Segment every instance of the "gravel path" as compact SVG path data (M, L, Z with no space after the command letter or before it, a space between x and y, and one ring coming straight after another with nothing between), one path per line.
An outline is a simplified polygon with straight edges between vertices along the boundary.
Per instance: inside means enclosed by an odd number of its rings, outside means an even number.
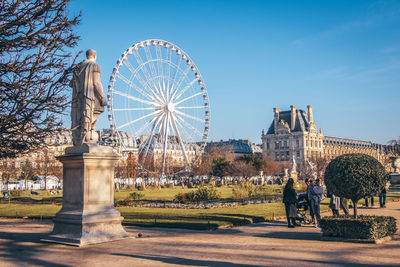
M39 222L17 219L2 219L0 221L0 266L342 266L346 265L357 266L365 265L374 266L395 265L400 266L400 231L395 236L394 240L381 244L370 244L339 242L321 241L321 231L311 226L298 227L294 229L287 229L285 221L279 221L255 224L213 231L196 231L176 229L127 227L128 231L136 237L139 232L143 234L142 238L136 238L83 247L73 247L55 244L43 243L38 240L52 230L52 222ZM389 215L397 218L398 228L400 229L400 202L392 202L387 204L387 209L359 209L360 214L366 214Z

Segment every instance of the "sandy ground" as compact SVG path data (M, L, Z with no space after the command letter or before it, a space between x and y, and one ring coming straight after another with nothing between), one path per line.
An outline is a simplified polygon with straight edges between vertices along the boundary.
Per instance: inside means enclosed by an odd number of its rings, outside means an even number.
M2 218L0 222L0 266L325 266L359 266L363 265L376 266L400 266L400 230L396 234L393 240L382 244L374 244L322 241L320 229L309 226L304 226L293 229L288 229L284 221L269 222L213 231L197 231L177 229L125 227L135 237L139 232L143 234L142 238L135 238L83 247L75 247L39 242L44 237L52 230L52 223ZM359 209L359 214L366 214L389 215L397 218L398 228L400 229L400 202L387 203L387 209Z

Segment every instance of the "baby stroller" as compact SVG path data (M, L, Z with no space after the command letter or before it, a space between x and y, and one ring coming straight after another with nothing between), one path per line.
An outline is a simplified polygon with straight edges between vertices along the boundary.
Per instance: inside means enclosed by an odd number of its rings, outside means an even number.
M298 199L298 201L296 205L297 211L296 217L296 221L297 221L304 224L310 224L312 221L308 211L310 207L309 206L307 200L307 194L305 193L301 194L299 194Z

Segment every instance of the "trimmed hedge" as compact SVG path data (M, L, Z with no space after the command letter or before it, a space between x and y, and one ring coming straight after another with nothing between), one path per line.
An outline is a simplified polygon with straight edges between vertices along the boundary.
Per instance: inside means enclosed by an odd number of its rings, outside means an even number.
M387 236L391 236L396 233L397 229L396 224L396 218L389 216L365 216L361 215L356 218L348 216L343 216L325 217L320 220L320 226L322 230L323 236L330 237L336 237L352 239L357 239L376 240Z
M331 161L326 168L324 176L325 178L325 183L328 191L337 196L353 200L354 213L354 217L357 217L357 203L360 199L373 196L382 191L387 182L386 173L385 169L380 162L373 157L365 154L346 154L339 156Z

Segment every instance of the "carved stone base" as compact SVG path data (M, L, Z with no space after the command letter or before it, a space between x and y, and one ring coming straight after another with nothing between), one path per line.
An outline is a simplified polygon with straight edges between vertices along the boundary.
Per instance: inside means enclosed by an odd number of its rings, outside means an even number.
M129 234L124 230L121 224L123 217L120 216L120 212L114 208L114 163L121 157L117 154L113 153L111 147L103 147L92 144L84 144L79 147L72 147L66 151L67 155L58 157L63 164L63 206L54 219L54 227L52 233L42 241L79 246L129 238Z

